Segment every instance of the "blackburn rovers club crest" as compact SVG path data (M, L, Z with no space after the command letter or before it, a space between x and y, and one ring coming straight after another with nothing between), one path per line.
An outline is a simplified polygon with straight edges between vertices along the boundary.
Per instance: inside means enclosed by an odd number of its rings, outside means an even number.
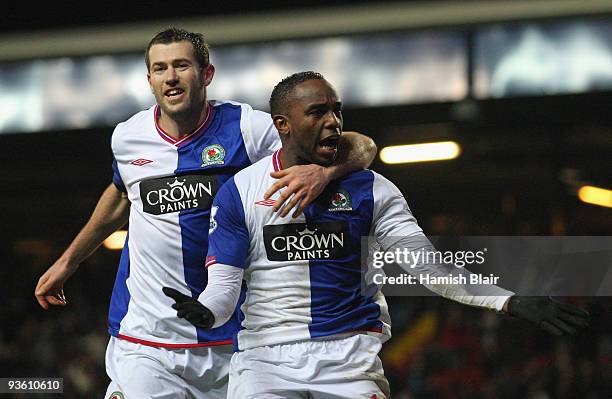
M350 195L347 191L343 189L339 189L336 193L334 193L332 197L330 206L328 210L331 211L348 211L352 210L352 203Z
M118 391L116 391L110 394L109 399L125 399L125 398L122 392Z
M213 144L213 145L205 147L202 153L202 160L203 162L202 167L210 165L220 164L224 164L225 153L226 154L225 150L222 146L217 144Z

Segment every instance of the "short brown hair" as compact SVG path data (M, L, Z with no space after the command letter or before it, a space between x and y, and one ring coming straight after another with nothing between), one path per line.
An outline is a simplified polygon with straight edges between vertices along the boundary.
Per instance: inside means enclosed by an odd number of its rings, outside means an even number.
M145 62L148 70L150 70L150 65L149 52L151 47L156 44L167 44L184 41L190 42L192 44L195 58L202 68L209 65L209 46L204 39L203 34L188 31L180 28L171 27L156 34L149 43L145 52Z

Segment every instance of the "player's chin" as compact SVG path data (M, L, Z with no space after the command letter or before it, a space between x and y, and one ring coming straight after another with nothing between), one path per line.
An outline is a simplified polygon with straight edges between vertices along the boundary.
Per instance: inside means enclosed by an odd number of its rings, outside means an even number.
M337 149L334 151L330 151L330 150L319 147L316 152L315 158L318 165L324 166L326 167L332 165L336 158L337 153Z
M171 103L165 102L163 107L163 111L170 116L177 119L186 116L188 116L190 112L190 108L188 103L183 101L179 103Z

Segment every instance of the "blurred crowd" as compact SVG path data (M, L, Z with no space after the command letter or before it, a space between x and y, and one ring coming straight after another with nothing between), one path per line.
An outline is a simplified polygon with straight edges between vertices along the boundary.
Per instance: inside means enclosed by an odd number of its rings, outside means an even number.
M393 324L394 338L384 347L382 355L386 373L391 383L394 399L509 399L514 398L537 399L592 399L612 397L612 325L609 312L612 298L570 298L571 302L588 308L595 318L588 331L576 337L555 337L521 321L493 313L460 305L441 298L431 297L402 298L388 298Z

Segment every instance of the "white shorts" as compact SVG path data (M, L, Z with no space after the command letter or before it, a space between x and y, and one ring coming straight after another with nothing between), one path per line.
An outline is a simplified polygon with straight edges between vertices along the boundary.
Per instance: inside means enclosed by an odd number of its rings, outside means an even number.
M227 395L229 364L233 351L232 345L215 346L184 349L168 349L143 345L111 337L106 354L106 371L111 380L104 399L133 399L164 398L188 399L225 399Z
M358 334L342 339L316 340L254 348L235 353L231 360L228 399L354 399L387 399L389 395L389 385L385 377L381 360L377 357L382 345L378 338L362 334Z

